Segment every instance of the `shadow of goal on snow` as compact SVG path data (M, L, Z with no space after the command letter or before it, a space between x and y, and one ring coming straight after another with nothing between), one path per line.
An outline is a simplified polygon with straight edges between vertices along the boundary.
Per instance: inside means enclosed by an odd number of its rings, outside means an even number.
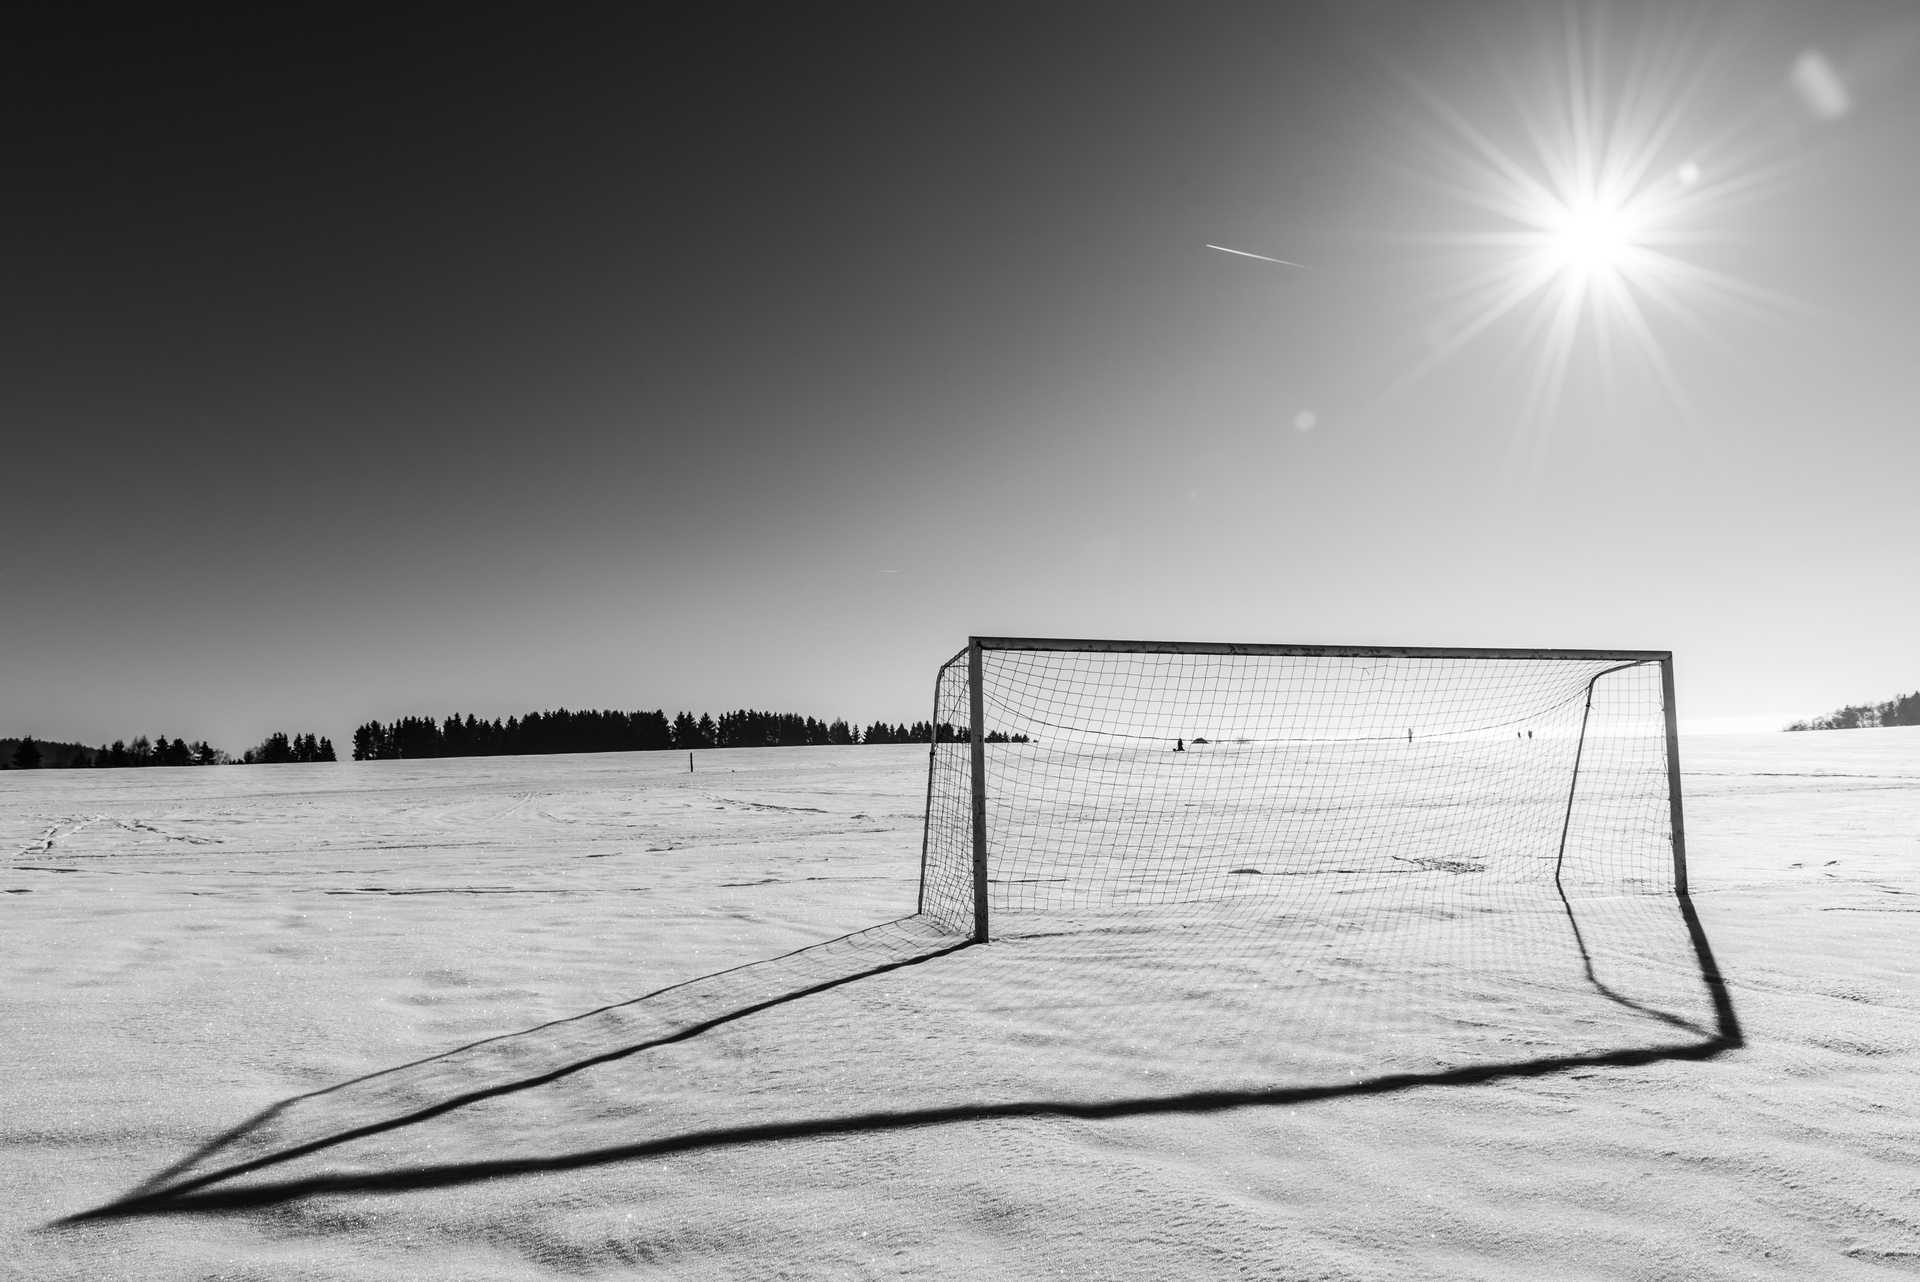
M462 1111L505 1097L561 1083L575 1074L689 1039L767 1009L946 954L972 941L918 916L899 919L776 957L678 983L620 1003L495 1037L285 1100L266 1108L152 1177L116 1201L70 1220L188 1209L221 1200L207 1190Z
M1014 933L983 947L920 915L301 1095L267 1108L114 1201L57 1222L246 1210L318 1195L430 1189L755 1144L998 1119L1045 1117L1111 1118L1240 1109L1678 1060L1706 1060L1744 1044L1738 1019L1693 906L1686 897L1637 896L1507 902L1474 910L1291 914L1227 917L1203 908L1016 923Z

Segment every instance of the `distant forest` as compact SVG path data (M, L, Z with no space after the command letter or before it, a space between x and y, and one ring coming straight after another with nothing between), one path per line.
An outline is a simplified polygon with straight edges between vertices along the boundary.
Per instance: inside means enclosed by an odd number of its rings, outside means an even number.
M434 718L409 716L386 725L374 720L355 728L351 750L354 760L781 746L932 743L937 731L942 742L967 738L970 730L949 723L871 724L863 730L845 720L823 721L795 714L740 710L715 716L682 711L669 721L662 710L628 712L562 709L486 721L471 715L452 714L437 723ZM994 742L1027 742L1027 736L992 733L987 737Z
M338 760L331 740L308 733L292 735L276 732L237 758L200 740L190 744L178 738L136 736L131 742L120 740L96 748L76 743L42 742L30 737L20 739L0 738L0 769L119 768L201 766L235 764L267 764L333 761Z
M926 743L967 739L968 727L927 721L893 724L877 721L862 729L850 722L743 709L718 716L680 712L670 721L663 712L572 711L561 709L486 721L469 714L436 718L408 716L387 724L372 720L356 728L352 740L352 759L365 760L749 747ZM94 748L79 744L0 738L0 769L178 766L331 762L339 758L327 737L277 732L237 757L203 742L143 736ZM987 734L989 742L1029 742L1027 735Z
M1844 707L1826 716L1792 723L1784 728L1788 731L1801 731L1920 725L1920 690L1873 705L1855 705Z

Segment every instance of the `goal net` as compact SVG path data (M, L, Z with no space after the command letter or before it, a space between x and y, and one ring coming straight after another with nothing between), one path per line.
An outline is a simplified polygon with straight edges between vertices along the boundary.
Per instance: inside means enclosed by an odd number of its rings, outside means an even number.
M975 638L938 676L919 910L978 939L1054 931L1156 909L1165 921L1196 914L1213 921L1282 906L1290 913L1349 912L1360 899L1377 912L1467 913L1596 895L1685 892L1670 658L1666 652L1436 649L1235 645Z

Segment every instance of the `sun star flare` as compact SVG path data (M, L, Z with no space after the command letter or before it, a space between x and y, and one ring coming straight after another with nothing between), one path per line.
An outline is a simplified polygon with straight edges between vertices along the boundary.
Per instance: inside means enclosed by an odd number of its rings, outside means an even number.
M1612 389L1634 368L1684 411L1690 401L1664 341L1670 322L1706 333L1708 309L1731 302L1762 310L1781 310L1784 301L1700 262L1699 249L1713 241L1721 214L1765 188L1768 172L1741 159L1765 152L1767 139L1741 140L1710 107L1711 52L1679 31L1658 40L1647 33L1624 49L1570 20L1523 79L1508 78L1498 108L1478 99L1470 106L1412 82L1426 115L1409 129L1423 147L1410 167L1419 182L1453 201L1472 220L1459 230L1421 238L1456 255L1455 267L1431 302L1428 349L1399 382L1410 383L1496 331L1509 337L1522 357L1523 431L1535 430L1560 411L1574 370L1586 369Z

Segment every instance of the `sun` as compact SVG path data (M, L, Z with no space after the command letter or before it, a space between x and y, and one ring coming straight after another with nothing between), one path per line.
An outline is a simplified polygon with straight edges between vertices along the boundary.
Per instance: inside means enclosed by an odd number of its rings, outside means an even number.
M1524 74L1494 77L1504 94L1469 96L1472 109L1408 75L1418 114L1405 120L1406 171L1444 203L1457 230L1415 234L1415 239L1442 250L1435 292L1420 301L1424 350L1395 381L1409 385L1472 345L1500 347L1523 363L1519 432L1529 432L1557 418L1574 372L1617 387L1646 376L1682 409L1690 400L1664 341L1674 325L1700 334L1710 328L1708 314L1731 303L1765 313L1783 302L1702 262L1732 204L1757 199L1774 179L1742 158L1763 153L1765 138L1748 143L1721 124L1704 88L1714 69L1709 46L1654 26L1623 46L1573 19L1523 61Z
M1542 251L1549 265L1564 283L1580 288L1599 278L1615 278L1631 271L1637 235L1632 211L1621 203L1594 197L1558 205L1542 229Z

